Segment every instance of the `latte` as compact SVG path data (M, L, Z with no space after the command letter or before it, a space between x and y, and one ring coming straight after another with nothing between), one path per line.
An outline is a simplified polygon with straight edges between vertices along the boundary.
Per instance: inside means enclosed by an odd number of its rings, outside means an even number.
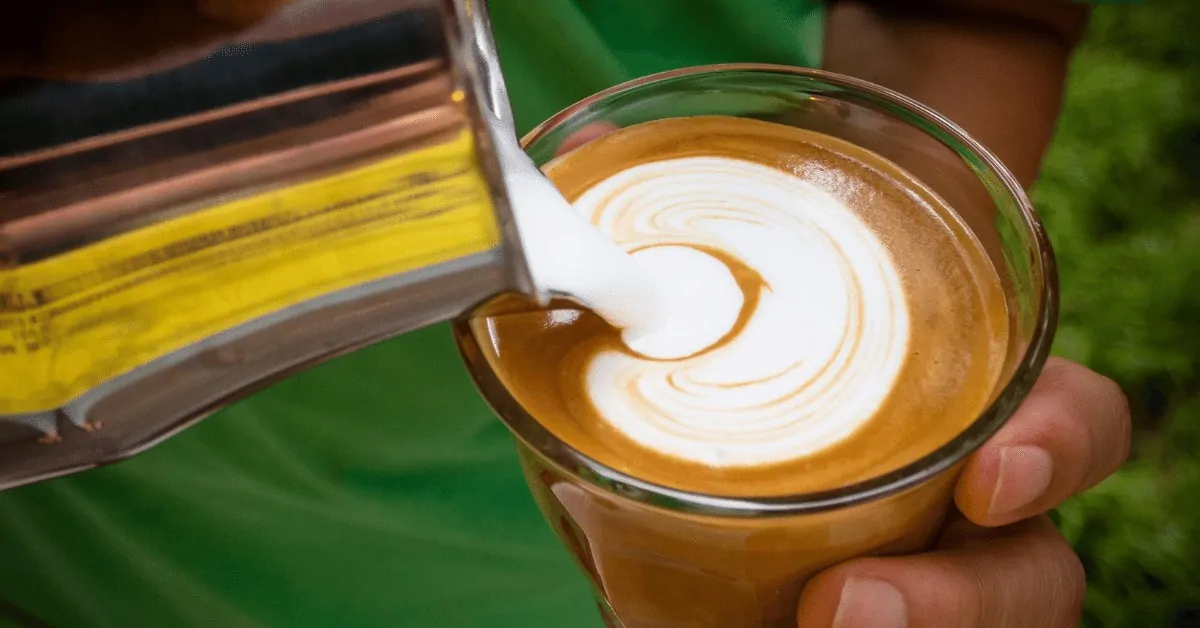
M960 433L993 398L1008 342L1008 317L1002 285L984 250L950 208L899 167L868 151L818 133L755 120L721 117L699 117L656 121L620 130L550 163L545 170L577 211L643 265L669 277L682 294L727 295L697 300L696 315L673 320L671 333L654 340L671 346L656 353L684 356L663 360L592 313L563 301L541 311L491 316L471 323L492 368L517 401L555 436L595 460L633 476L673 488L725 496L774 496L836 488L894 470L936 449ZM719 338L687 347L687 338Z

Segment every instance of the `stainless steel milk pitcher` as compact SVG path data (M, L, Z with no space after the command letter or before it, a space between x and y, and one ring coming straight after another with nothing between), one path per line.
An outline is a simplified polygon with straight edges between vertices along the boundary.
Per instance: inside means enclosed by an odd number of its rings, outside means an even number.
M172 49L131 63L58 79L0 76L0 489L77 471L142 451L233 400L305 366L381 339L458 315L501 291L533 294L493 147L495 121L508 115L485 8L478 0L300 0L288 3L247 29L191 50Z

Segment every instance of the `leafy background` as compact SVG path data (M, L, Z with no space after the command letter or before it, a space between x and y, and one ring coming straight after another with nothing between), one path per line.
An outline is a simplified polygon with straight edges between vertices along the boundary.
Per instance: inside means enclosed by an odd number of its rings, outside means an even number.
M1135 448L1130 463L1113 478L1059 509L1059 525L1082 557L1090 578L1083 626L1200 626L1200 405L1200 0L1162 0L1154 2L1098 7L1086 41L1074 60L1063 117L1033 198L1049 226L1061 265L1063 311L1056 352L1116 378L1130 397L1135 419Z

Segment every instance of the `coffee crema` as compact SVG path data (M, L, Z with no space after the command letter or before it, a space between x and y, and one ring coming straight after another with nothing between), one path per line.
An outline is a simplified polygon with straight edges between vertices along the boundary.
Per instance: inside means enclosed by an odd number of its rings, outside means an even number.
M575 209L638 259L662 268L684 246L723 262L743 294L741 309L718 344L678 360L652 360L626 348L618 332L591 313L561 302L543 311L499 315L474 321L473 329L499 378L525 410L558 438L597 461L638 478L678 489L728 496L774 496L836 488L894 470L930 452L959 434L993 398L1008 338L1008 318L1001 282L982 248L950 208L901 168L866 150L825 135L773 123L728 117L693 117L650 122L617 131L552 162L544 169ZM681 273L679 282L699 280Z

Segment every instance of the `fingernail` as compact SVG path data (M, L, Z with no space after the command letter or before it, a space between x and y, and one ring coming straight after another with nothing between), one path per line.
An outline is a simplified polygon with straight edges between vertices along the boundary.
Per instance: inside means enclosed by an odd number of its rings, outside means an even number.
M906 628L908 624L906 603L900 591L889 583L880 580L852 577L845 582L832 628Z
M1047 491L1053 478L1054 464L1052 457L1044 448L1033 446L1009 446L1001 450L997 482L990 501L989 515L998 517L1015 513L1036 501Z

